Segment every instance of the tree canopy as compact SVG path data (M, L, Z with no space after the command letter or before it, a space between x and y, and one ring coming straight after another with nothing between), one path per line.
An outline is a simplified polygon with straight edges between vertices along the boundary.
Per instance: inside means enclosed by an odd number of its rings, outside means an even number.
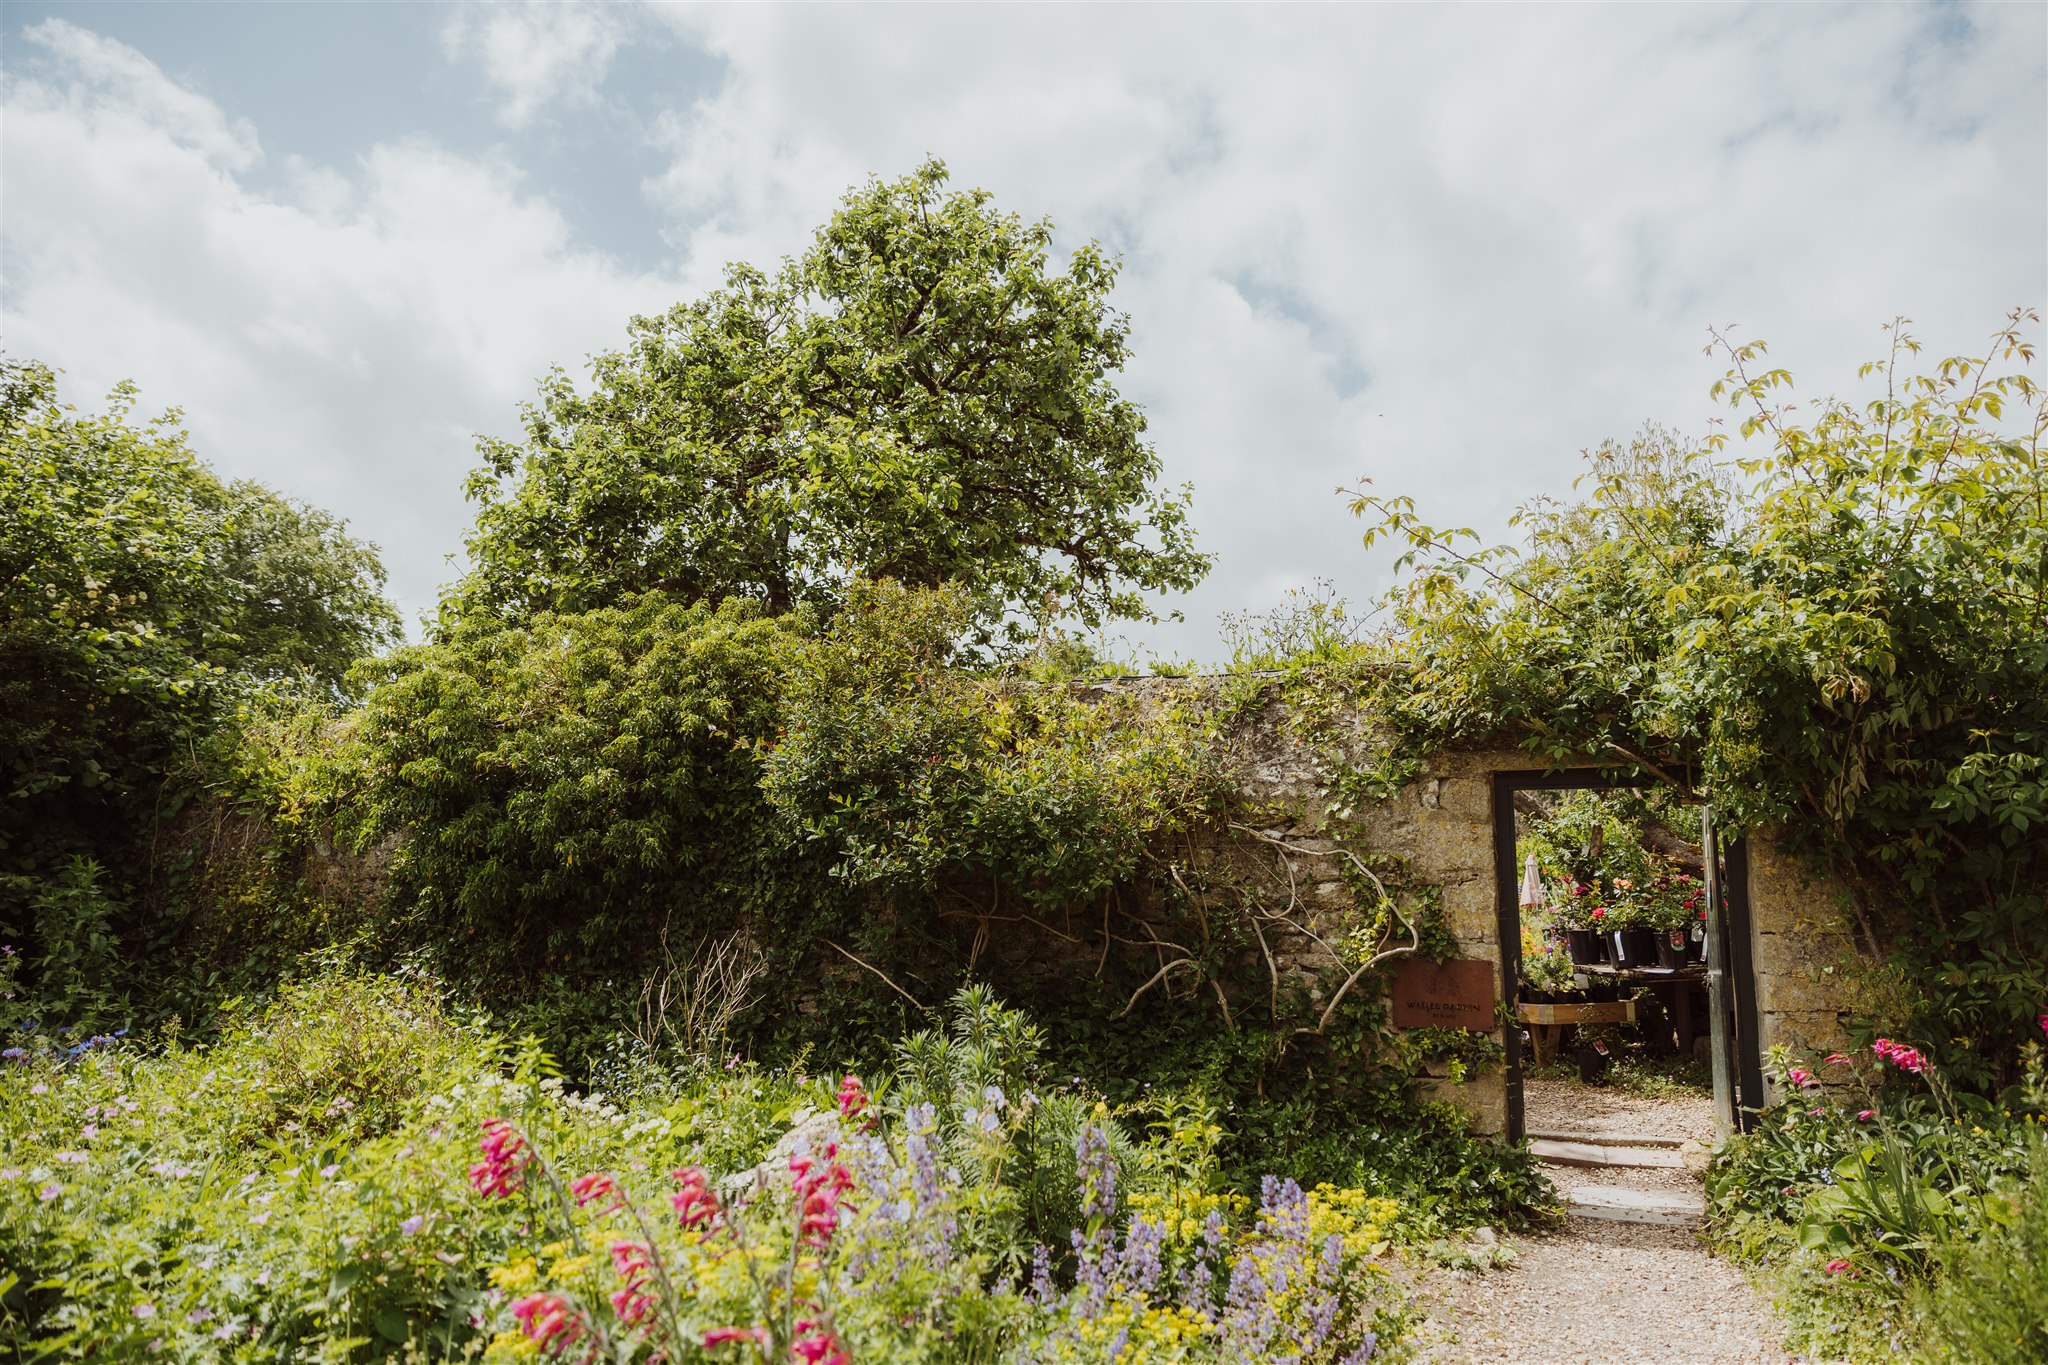
M1792 376L1764 365L1763 343L1718 343L1729 368L1714 392L1738 405L1752 454L1737 456L1724 432L1692 444L1661 431L1593 452L1588 499L1530 508L1528 549L1464 547L1472 535L1422 524L1407 500L1360 493L1353 506L1419 570L1402 593L1400 650L1415 666L1408 715L1434 733L1527 728L1555 755L1592 753L1697 784L1727 828L1777 828L1855 890L1849 916L1870 951L1889 953L1913 999L1891 1005L1931 1042L1950 1044L1957 1074L1986 1080L2030 1036L2048 987L2048 498L2048 409L2033 378L2032 312L2015 313L1983 356L1951 358L1915 374L1917 343L1898 325L1889 354L1861 371L1882 386L1868 402L1783 403Z
M469 546L473 567L446 603L450 615L507 617L617 605L625 595L658 589L681 601L751 598L777 614L803 604L835 605L853 578L890 578L915 587L957 581L983 601L986 621L1005 612L1072 616L1087 624L1149 617L1144 593L1192 587L1208 568L1186 522L1187 494L1158 491L1159 457L1143 439L1145 418L1113 385L1127 358L1128 321L1107 302L1117 267L1091 242L1055 271L1050 261L1051 225L995 210L985 191L947 192L947 169L934 160L898 181L873 181L851 193L804 253L772 273L733 264L722 290L630 324L627 348L594 356L587 390L556 368L524 411L525 441L486 440L468 491L481 508Z
M8 364L0 375L0 933L21 943L23 898L69 859L95 859L85 881L131 886L158 821L176 808L180 777L202 781L200 754L256 687L282 683L336 698L355 659L396 637L398 618L381 594L383 572L373 547L347 537L341 521L249 482L223 482L193 455L174 410L140 427L131 424L132 387L117 388L105 413L83 414L59 402L54 372L30 361Z

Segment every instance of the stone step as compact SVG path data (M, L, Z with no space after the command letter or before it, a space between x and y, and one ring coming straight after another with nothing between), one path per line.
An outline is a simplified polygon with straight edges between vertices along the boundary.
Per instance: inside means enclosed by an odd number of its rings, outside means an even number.
M1576 1130L1548 1130L1529 1128L1525 1134L1529 1139L1584 1143L1612 1147L1649 1148L1663 1148L1676 1149L1683 1145L1682 1139L1645 1135L1598 1133Z
M1643 1191L1614 1186L1579 1186L1566 1191L1566 1210L1569 1215L1598 1220L1667 1225L1687 1225L1699 1222L1704 1214L1704 1198L1689 1198L1664 1192Z
M1670 1148L1617 1145L1585 1140L1564 1140L1544 1138L1531 1141L1531 1152L1539 1161L1561 1166L1659 1169L1683 1169L1686 1163L1678 1151Z

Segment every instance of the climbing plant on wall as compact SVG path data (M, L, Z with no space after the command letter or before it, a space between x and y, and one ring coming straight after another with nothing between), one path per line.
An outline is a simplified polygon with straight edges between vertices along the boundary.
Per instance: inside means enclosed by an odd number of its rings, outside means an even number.
M1714 340L1727 370L1713 390L1740 413L1739 430L1690 443L1657 429L1591 453L1583 500L1525 510L1526 547L1484 546L1471 533L1424 524L1409 500L1358 490L1352 507L1369 520L1368 545L1384 538L1404 547L1394 651L1410 670L1399 712L1413 733L1437 738L1520 729L1549 754L1597 754L1662 774L1695 773L1727 828L1774 828L1854 889L1846 913L1868 951L1887 954L1918 991L1917 1036L1945 1048L1957 1073L1988 1083L2010 1064L2048 987L2048 474L2032 312L2015 312L1984 354L1923 366L1904 324L1893 325L1889 352L1858 375L1876 390L1864 401L1792 402L1790 373L1766 365L1763 343Z

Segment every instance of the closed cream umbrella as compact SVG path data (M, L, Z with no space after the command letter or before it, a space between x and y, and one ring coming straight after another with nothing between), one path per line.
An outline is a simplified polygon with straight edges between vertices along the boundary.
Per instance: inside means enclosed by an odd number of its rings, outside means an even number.
M1521 886L1519 904L1524 910L1545 908L1547 903L1542 879L1536 855L1531 853L1526 860Z

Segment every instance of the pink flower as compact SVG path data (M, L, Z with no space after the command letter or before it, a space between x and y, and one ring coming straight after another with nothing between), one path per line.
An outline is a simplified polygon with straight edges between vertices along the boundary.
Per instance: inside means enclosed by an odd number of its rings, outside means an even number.
M702 1334L702 1344L705 1349L736 1342L750 1341L766 1344L768 1337L766 1330L761 1328L743 1328L727 1327L707 1329Z
M1793 1084L1802 1088L1811 1088L1816 1084L1813 1073L1803 1068L1793 1068L1787 1074L1787 1079Z
M570 1302L559 1294L544 1292L525 1296L513 1303L511 1309L523 1332L548 1354L558 1354L587 1334L587 1325Z
M677 1169L672 1175L679 1185L677 1193L671 1196L671 1202L679 1216L680 1225L687 1229L709 1229L719 1214L719 1202L716 1193L710 1188L705 1171L700 1166Z
M1830 1066L1848 1065L1851 1060L1848 1056L1838 1051L1827 1055L1824 1059L1824 1064Z
M1844 1259L1838 1258L1828 1262L1824 1268L1826 1273L1832 1276L1841 1274L1851 1268L1851 1263Z
M789 1163L792 1188L797 1198L800 1240L815 1246L824 1246L836 1231L841 1196L856 1184L848 1168L838 1161L836 1144L826 1143L820 1150L822 1163L806 1155L791 1156Z
M1605 907L1594 907L1590 913L1590 918L1598 920L1605 917L1607 913Z
M2048 1012L2045 1012L2038 1016L2037 1022L2044 1035L2048 1037Z
M856 1118L864 1112L868 1103L868 1097L858 1076L847 1074L841 1082L836 1095L842 1117L849 1119Z
M1873 1119L1876 1115L1876 1111L1871 1109L1865 1109L1857 1113L1856 1118L1857 1122L1867 1122Z
M579 1207L586 1207L592 1203L602 1201L597 1213L602 1214L614 1212L623 1207L623 1197L609 1173L598 1171L579 1176L571 1182L571 1193Z
M479 1146L485 1160L470 1166L469 1179L476 1192L486 1197L505 1197L522 1188L524 1170L532 1161L532 1152L515 1126L506 1118L492 1118L483 1124Z
M1880 1058L1891 1062L1902 1070L1915 1074L1923 1073L1928 1065L1925 1059L1915 1048L1880 1037L1872 1044L1872 1051Z
M850 1365L850 1357L831 1329L812 1320L801 1320L796 1323L798 1335L791 1347L792 1356L808 1365Z
M610 1301L620 1321L628 1325L636 1325L653 1315L655 1308L654 1298L646 1289L654 1271L650 1251L646 1244L632 1241L612 1242L608 1248L616 1271L625 1283L610 1295Z

